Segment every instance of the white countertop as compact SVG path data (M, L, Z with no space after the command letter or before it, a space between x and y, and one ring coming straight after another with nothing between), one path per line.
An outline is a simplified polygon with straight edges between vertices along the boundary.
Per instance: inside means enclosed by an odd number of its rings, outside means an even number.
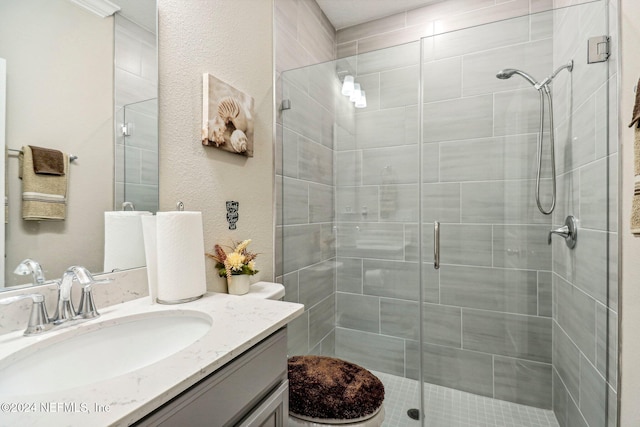
M4 393L0 393L0 426L124 426L129 425L159 407L221 367L303 313L304 306L300 304L215 293L208 293L201 299L193 302L176 305L151 304L148 297L100 309L101 317L76 325L48 332L36 337L22 337L22 331L0 335L0 361L19 350L63 334L81 334L83 326L99 322L111 321L119 317L153 312L186 310L204 313L212 318L214 324L205 335L184 349L160 361L127 374L89 385L52 393L38 394L35 389L33 394L26 396L8 396Z

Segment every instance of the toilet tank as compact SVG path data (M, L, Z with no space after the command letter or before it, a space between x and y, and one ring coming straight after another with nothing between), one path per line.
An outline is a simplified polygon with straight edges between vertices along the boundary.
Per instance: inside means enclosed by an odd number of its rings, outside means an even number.
M285 289L283 285L279 283L271 282L260 281L251 285L248 293L242 296L245 297L249 297L266 299L277 300L282 300L285 294Z

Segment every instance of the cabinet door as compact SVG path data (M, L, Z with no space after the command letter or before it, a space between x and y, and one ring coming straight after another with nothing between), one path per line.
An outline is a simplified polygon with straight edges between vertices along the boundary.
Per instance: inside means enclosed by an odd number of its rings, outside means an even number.
M282 427L286 425L286 417L288 417L288 380L282 383L279 387L266 397L264 401L247 416L243 421L238 424L238 427Z
M253 414L256 408L264 404L287 380L287 340L286 329L282 329L264 340L220 369L135 424L136 427L231 427L246 419L249 413Z

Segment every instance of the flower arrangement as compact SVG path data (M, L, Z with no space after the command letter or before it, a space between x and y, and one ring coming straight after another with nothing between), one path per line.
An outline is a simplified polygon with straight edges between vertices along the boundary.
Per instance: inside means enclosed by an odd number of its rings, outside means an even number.
M228 248L232 251L225 252L221 245L217 244L214 247L214 253L205 253L208 257L216 261L216 266L220 277L226 277L230 279L232 275L253 275L258 273L255 264L256 253L248 252L247 247L251 242L250 238L239 243L233 241L233 247Z

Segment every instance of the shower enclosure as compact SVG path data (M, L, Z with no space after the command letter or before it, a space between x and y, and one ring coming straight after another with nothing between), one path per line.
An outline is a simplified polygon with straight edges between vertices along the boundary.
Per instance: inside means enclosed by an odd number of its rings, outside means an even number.
M387 393L385 403L388 425L461 426L465 425L556 426L615 426L617 374L617 136L609 130L610 85L615 86L615 66L607 62L587 64L587 39L608 34L606 2L596 1L427 37L415 42L285 72L282 76L282 98L288 102L282 113L281 156L277 165L278 227L277 271L286 288L286 300L305 303L305 314L289 326L289 354L322 354L342 358L366 367L384 380ZM572 60L574 69L558 73L549 85L554 107L554 130L547 120L540 136L540 93L524 78L496 79L502 69L519 69L539 82ZM344 75L351 75L366 93L367 107L358 109L340 91ZM577 245L571 250L561 236L548 234L562 225L570 214L579 221ZM544 142L541 161L540 198L546 209L556 186L556 206L549 216L539 212L536 201L539 136ZM556 181L552 181L549 135L554 132ZM434 223L439 223L439 244L434 246ZM433 267L436 246L439 252L439 270Z
M158 171L158 144L157 125L158 107L157 98L154 98L138 102L127 104L116 112L116 140L115 167L116 171L115 210L123 210L123 202L131 202L137 210L155 212L159 210Z

